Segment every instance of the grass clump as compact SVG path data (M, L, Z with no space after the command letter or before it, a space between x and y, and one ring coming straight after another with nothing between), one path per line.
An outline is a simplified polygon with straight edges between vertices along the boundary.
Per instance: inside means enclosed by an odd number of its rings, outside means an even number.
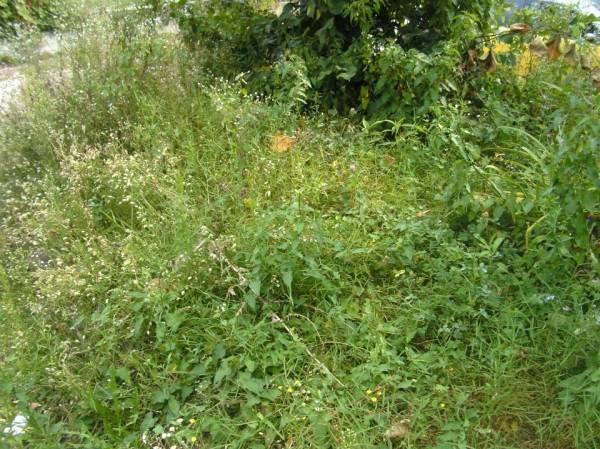
M483 77L464 100L443 102L419 122L399 121L383 130L377 124L326 114L299 115L282 102L249 96L241 82L212 78L211 67L172 36L159 33L153 21L124 19L89 26L62 60L63 80L42 72L31 81L25 103L2 122L0 313L0 417L8 423L18 412L28 416L28 431L16 437L1 435L0 443L12 447L183 447L274 448L278 447L533 448L599 448L599 299L597 251L598 177L598 97L587 77L554 61L545 61L523 79L503 69Z

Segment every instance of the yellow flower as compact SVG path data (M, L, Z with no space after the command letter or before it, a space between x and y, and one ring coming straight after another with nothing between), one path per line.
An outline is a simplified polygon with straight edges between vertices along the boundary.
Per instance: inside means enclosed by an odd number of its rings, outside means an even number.
M380 390L376 392L377 396L381 396L382 395L382 391Z
M296 380L294 383L295 386L299 387L303 384L298 380Z
M278 390L282 390L283 388L283 386L281 385L279 385L277 386Z
M196 420L193 418L192 417L189 421L189 425L190 424L192 425L196 423Z
M288 394L289 393L293 393L294 391L292 387L290 385L287 389Z
M378 398L374 396L370 398L373 403L374 403L378 402Z
M441 402L439 406L440 408L444 409L446 406L447 405L443 402Z
M369 390L366 390L366 394L368 395L372 394L372 390L371 389L367 389Z
M194 443L197 441L197 437L196 436L192 436L190 440L193 444Z

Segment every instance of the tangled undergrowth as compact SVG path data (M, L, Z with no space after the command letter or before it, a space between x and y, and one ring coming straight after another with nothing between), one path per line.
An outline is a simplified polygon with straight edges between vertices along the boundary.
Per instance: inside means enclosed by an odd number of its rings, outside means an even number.
M2 120L0 190L0 417L7 426L18 412L28 417L28 430L19 436L0 435L2 447L161 448L550 448L600 448L600 284L598 262L599 181L598 177L599 97L587 76L557 60L541 60L523 78L500 66L494 74L483 74L466 98L440 101L425 118L380 124L325 113L297 114L281 101L249 95L242 81L215 79L201 52L195 54L172 36L159 33L153 22L129 18L90 25L57 62L64 79L57 81L56 71L35 74L23 103Z

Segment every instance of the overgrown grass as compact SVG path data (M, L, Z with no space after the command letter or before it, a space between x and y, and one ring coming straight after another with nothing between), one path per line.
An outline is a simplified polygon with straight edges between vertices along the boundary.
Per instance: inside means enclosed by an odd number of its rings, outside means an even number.
M0 416L7 424L18 411L29 417L28 431L19 437L0 436L0 444L7 447L358 448L600 448L600 321L597 251L599 100L587 77L556 62L543 63L523 80L506 71L476 82L467 102L440 104L427 121L384 126L325 114L298 115L284 105L248 96L237 82L212 79L209 68L174 37L158 33L150 22L124 19L89 26L60 63L64 78L58 83L55 70L33 78L24 105L3 119L1 136L0 331Z

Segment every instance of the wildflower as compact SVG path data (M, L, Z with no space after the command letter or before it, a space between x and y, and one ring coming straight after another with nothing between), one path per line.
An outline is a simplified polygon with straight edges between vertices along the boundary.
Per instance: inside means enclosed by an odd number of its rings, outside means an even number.
M183 421L183 419L181 418L179 418L176 420L177 424L181 424Z
M294 391L292 387L290 385L287 389L288 394L289 393L293 393Z
M13 420L10 426L5 428L3 432L10 435L15 436L20 434L24 432L28 422L27 417L19 413Z
M189 424L192 425L196 423L196 419L192 418L189 420Z
M371 402L375 403L378 402L378 398L374 396L373 396L370 398Z
M446 404L443 402L441 402L439 406L442 410L443 409L446 407Z
M197 437L196 436L192 436L190 440L193 444L194 443L197 441Z
M299 387L303 384L298 380L296 380L294 383L295 386Z
M371 395L372 394L372 390L371 389L367 389L366 392L367 395Z
M279 385L277 386L278 390L282 390L283 388L283 386L281 385Z
M382 391L380 390L376 392L377 396L381 396L382 395Z

